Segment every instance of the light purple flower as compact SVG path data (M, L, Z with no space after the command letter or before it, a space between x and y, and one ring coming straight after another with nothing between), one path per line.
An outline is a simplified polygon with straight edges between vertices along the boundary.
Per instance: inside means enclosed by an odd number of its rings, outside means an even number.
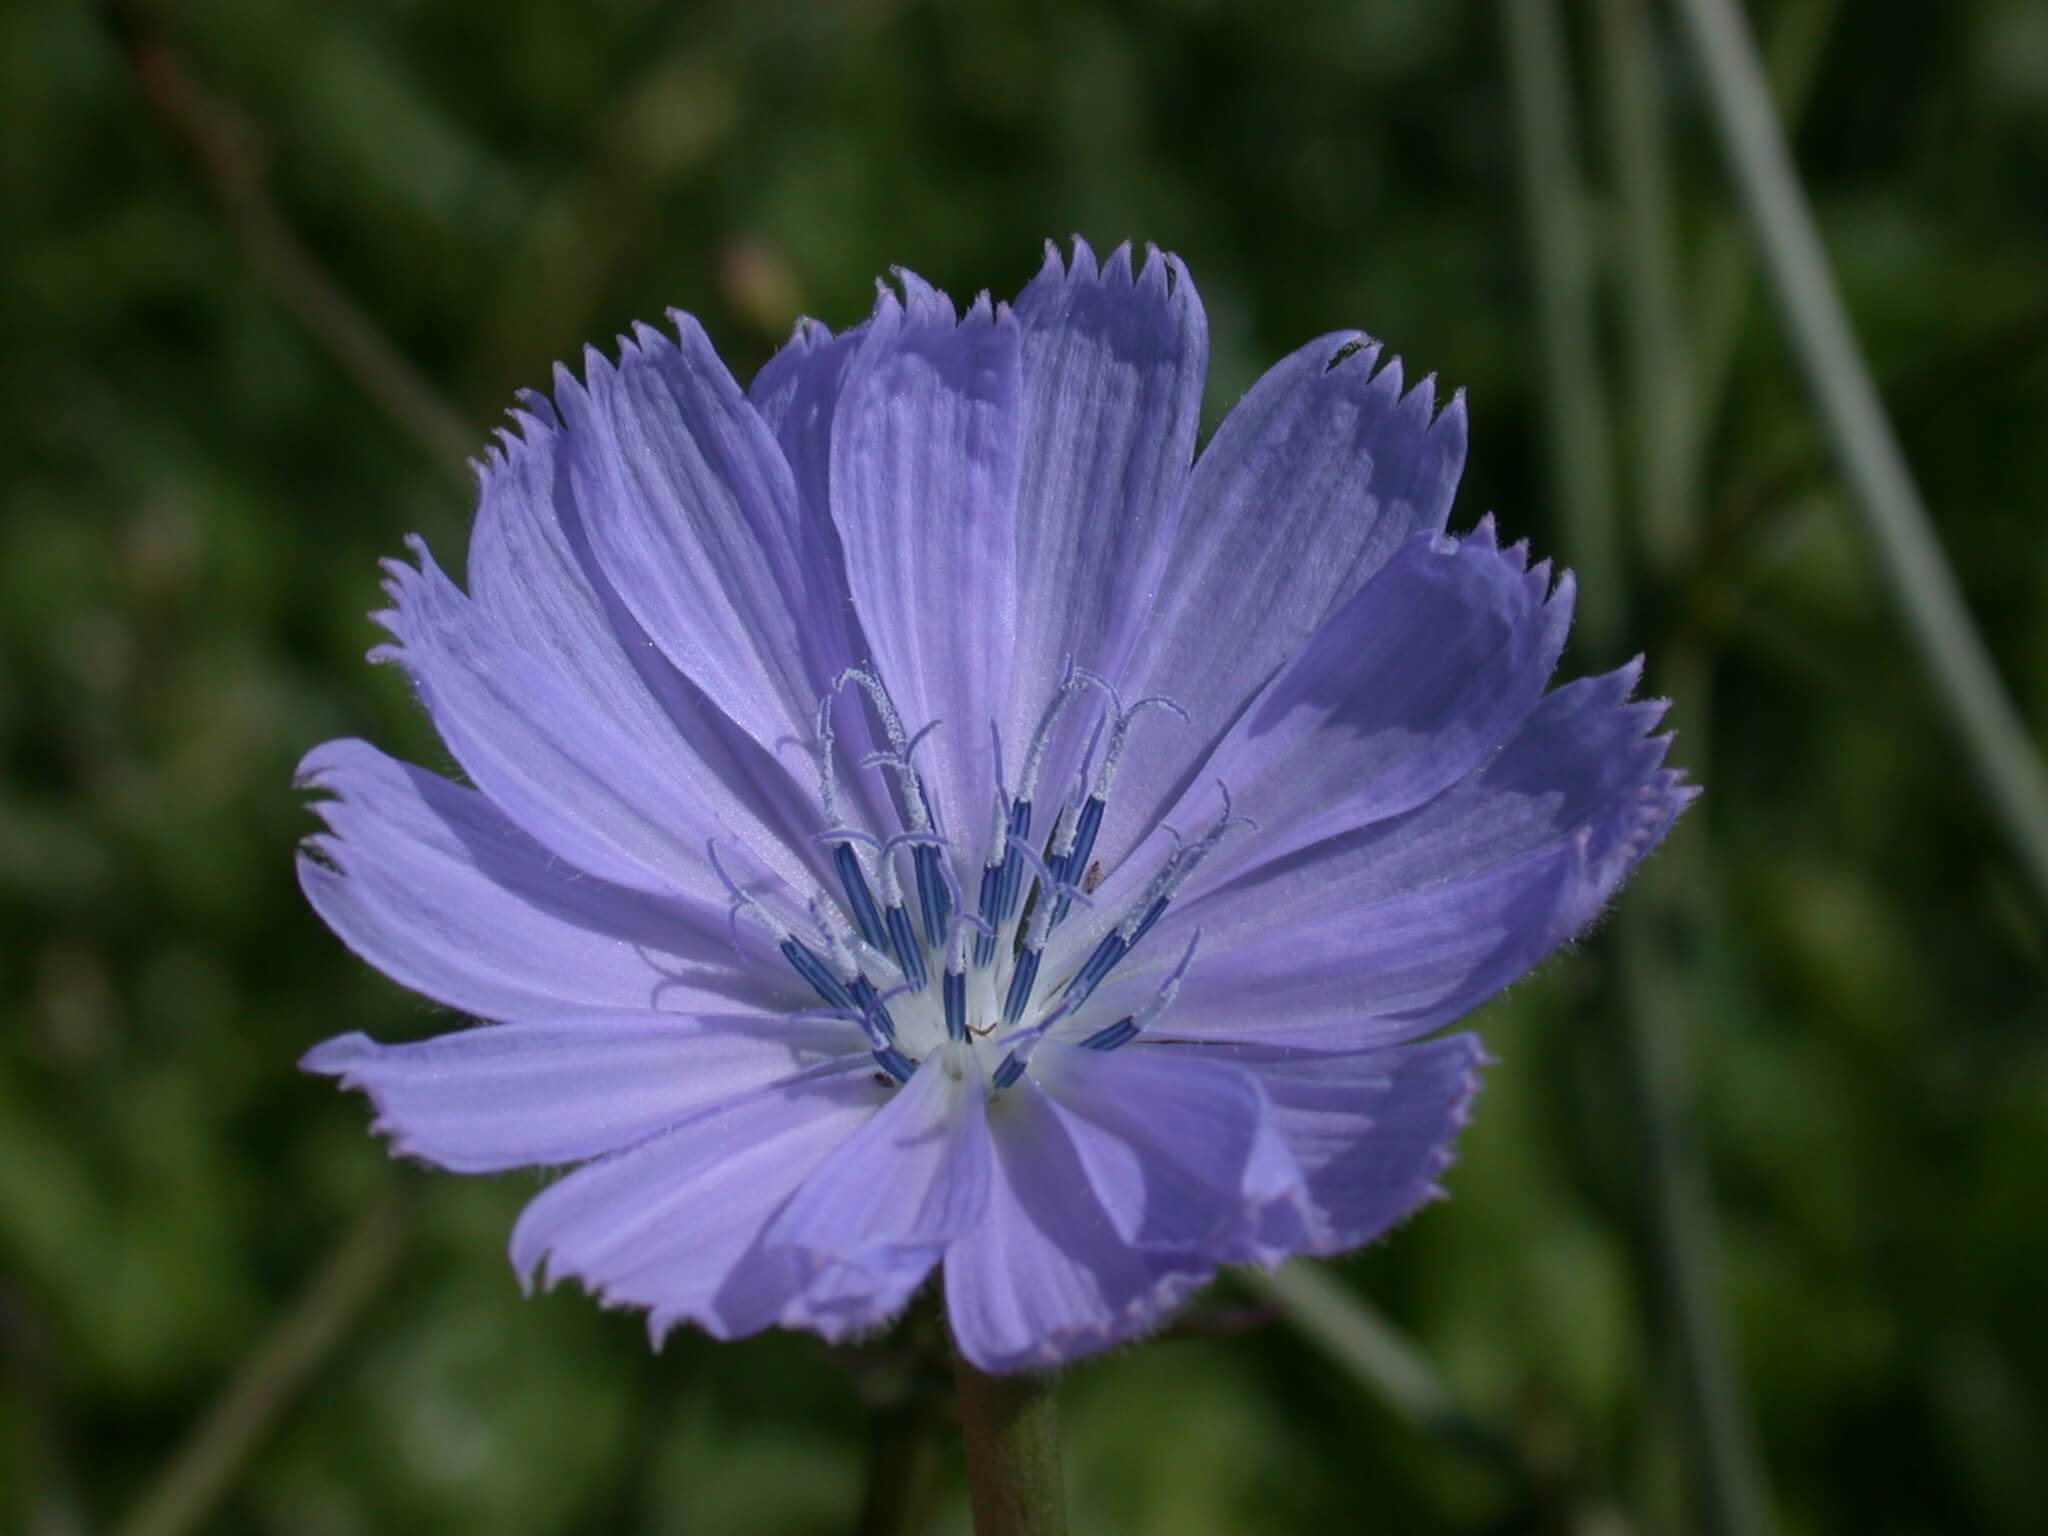
M510 1250L521 1276L574 1277L607 1301L730 1338L780 1324L842 1338L886 1323L937 1268L963 1352L995 1372L1063 1361L1144 1332L1219 1265L1342 1251L1372 1240L1434 1194L1484 1059L1472 1035L1424 1038L1492 996L1587 924L1692 795L1663 763L1658 703L1629 703L1636 667L1544 692L1566 638L1573 586L1481 524L1461 539L1443 532L1467 445L1462 396L1444 409L1358 332L1322 336L1269 371L1193 458L1207 337L1196 290L1175 257L1118 249L1103 265L1079 242L1006 305L955 306L908 272L842 335L807 321L743 394L687 314L673 339L647 328L523 404L484 465L465 595L415 542L418 565L391 564L388 658L402 665L472 789L346 740L313 751L302 769L327 824L299 865L310 901L351 948L399 982L485 1024L409 1045L332 1039L304 1063L370 1093L395 1150L461 1172L576 1164L521 1215Z

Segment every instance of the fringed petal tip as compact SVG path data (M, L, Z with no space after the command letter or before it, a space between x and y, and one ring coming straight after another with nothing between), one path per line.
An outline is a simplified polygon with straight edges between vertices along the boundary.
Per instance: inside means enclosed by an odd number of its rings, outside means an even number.
M1404 390L1404 364L1399 354L1387 356L1383 341L1363 331L1335 332L1312 345L1326 349L1325 374L1341 374L1352 380L1364 398L1373 399L1405 432L1440 443L1446 459L1461 468L1469 431L1467 395L1463 386L1455 388L1440 409L1438 403L1439 376L1432 371Z
M958 308L951 296L906 267L892 267L893 287L887 278L876 278L876 297L867 321L855 329L866 329L880 344L906 327L913 331L943 332L966 331L979 326L1010 331L1016 324L1010 303L994 299L988 289L979 290L964 310Z
M526 387L517 392L514 405L505 412L509 424L495 428L483 452L467 461L480 498L487 493L494 482L506 476L519 474L549 448L561 430L561 421L549 396Z
M317 1044L302 1055L298 1063L300 1070L310 1074L339 1077L343 1088L358 1088L362 1085L353 1075L361 1065L376 1049L374 1042L363 1032L351 1032Z
M1068 263L1055 242L1046 240L1041 266L1019 297L1019 304L1056 304L1061 291L1077 299L1086 289L1139 296L1180 316L1199 306L1192 280L1180 257L1147 242L1142 262L1138 262L1133 242L1126 240L1115 247L1107 260L1098 263L1090 246L1077 234L1072 239L1075 259Z
M1376 370L1383 351L1383 343L1364 331L1353 330L1329 334L1313 345L1328 351L1322 372L1329 374L1343 371L1354 377L1362 376L1369 383L1378 377Z
M798 1293L808 1276L765 1238L768 1226L787 1210L793 1195L836 1160L837 1154L886 1107L864 1070L848 1062L740 1096L575 1169L531 1200L516 1221L506 1252L511 1268L528 1294L572 1280L607 1307L645 1309L654 1341L685 1322L725 1340L782 1324L804 1325Z
M431 625L445 612L450 598L459 603L468 601L438 564L422 535L411 532L402 540L411 560L390 557L379 562L383 575L381 586L391 606L371 611L368 618L391 638L366 651L367 660L376 665L398 665L412 672L410 649L417 639L421 625Z
M1448 1166L1455 1156L1456 1134L1469 1125L1485 1071L1498 1063L1498 1058L1487 1051L1476 1032L1447 1037L1435 1044L1451 1053L1452 1063L1449 1074L1454 1086L1448 1117L1454 1133L1442 1146L1443 1161L1436 1171Z
M1081 1359L1141 1342L1167 1325L1181 1306L1215 1279L1219 1265L1203 1263L1162 1272L1148 1289L1120 1302L1100 1316L1053 1327L1034 1338L1026 1348L990 1348L990 1342L974 1331L954 1331L961 1354L986 1374L1000 1375L1055 1369Z
M694 1328L721 1342L729 1342L774 1325L773 1320L763 1320L750 1329L734 1329L713 1305L699 1299L679 1306L661 1306L633 1287L592 1277L559 1258L552 1248L533 1255L518 1251L516 1231L509 1257L522 1298L530 1300L572 1285L607 1312L641 1312L652 1351L661 1353L669 1337L684 1327Z
M778 355L787 354L792 360L801 358L829 344L836 337L831 327L811 316L803 315L795 320L788 338L778 350Z
M523 387L515 393L516 408L509 413L517 424L521 424L523 431L528 429L528 424L550 431L559 429L560 421L552 402L546 394L531 387Z
M365 1071L381 1047L362 1032L353 1032L323 1042L304 1053L297 1064L302 1072L334 1078L342 1090L360 1092L370 1101L373 1113L368 1129L371 1135L385 1140L390 1157L440 1167L448 1166L419 1144L395 1118L382 1086Z
M885 1305L878 1305L874 1293L858 1293L850 1305L810 1307L800 1293L780 1314L728 1308L712 1297L697 1297L676 1305L654 1300L637 1287L599 1282L560 1263L550 1251L523 1271L516 1255L512 1264L524 1298L548 1293L571 1281L608 1312L643 1311L643 1324L652 1352L662 1354L669 1339L680 1330L694 1329L719 1342L731 1342L774 1328L813 1333L833 1346L853 1345L885 1334L899 1322L929 1274L929 1266L914 1285L894 1289Z
M350 748L372 749L366 743L354 738L341 738L319 744L305 753L294 768L292 782L294 788L310 795L332 798L338 792L333 782L336 772L343 765L337 753Z
M1100 275L1100 266L1095 253L1088 241L1077 232L1069 236L1071 258L1067 266L1067 274L1070 280L1090 282L1096 281ZM1047 249L1057 257L1055 249L1049 240Z
M515 467L520 456L545 445L553 435L571 430L571 418L579 409L588 411L592 395L634 364L655 363L674 356L686 365L724 370L705 326L693 312L671 306L663 312L671 327L668 332L640 318L629 322L627 330L614 334L611 352L587 343L580 353L581 375L566 361L556 361L550 370L551 394L527 387L516 394L517 407L508 412L518 430L516 434L501 428L496 435L505 457ZM785 348L796 346L808 351L833 339L831 330L807 315L797 319ZM498 446L487 450L483 463L493 470L504 468Z
M1431 536L1429 546L1436 554L1450 556L1465 550L1496 555L1507 568L1524 579L1527 599L1535 606L1561 601L1567 616L1575 606L1577 577L1569 567L1559 567L1548 557L1531 564L1532 542L1526 537L1503 546L1495 513L1487 512L1463 535L1444 533Z
M922 1280L883 1314L866 1308L832 1315L793 1311L779 1318L755 1317L738 1326L714 1305L692 1304L678 1307L650 1306L643 1300L584 1287L606 1310L646 1310L644 1325L652 1351L662 1353L670 1337L682 1329L695 1329L715 1340L727 1343L773 1327L811 1332L833 1346L855 1345L886 1334L899 1322L922 1285Z
M1603 915L1622 884L1659 845L1701 790L1687 781L1682 770L1661 767L1607 815L1579 829L1576 835L1577 875L1561 913L1558 943L1582 940Z
M1379 1240L1426 1205L1446 1197L1442 1176L1455 1160L1458 1137L1469 1122L1484 1068L1491 1060L1474 1034L1466 1033L1343 1057L1285 1059L1245 1068L1259 1078L1273 1105L1272 1126L1295 1156L1306 1178L1308 1217L1306 1235L1292 1250L1331 1256Z

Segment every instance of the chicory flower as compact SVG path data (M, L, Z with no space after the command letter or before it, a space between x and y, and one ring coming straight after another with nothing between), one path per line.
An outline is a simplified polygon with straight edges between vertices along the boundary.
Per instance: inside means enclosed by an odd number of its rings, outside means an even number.
M310 901L349 946L396 981L482 1023L412 1044L332 1039L304 1064L369 1092L395 1151L462 1173L574 1164L525 1209L511 1242L521 1276L574 1277L607 1301L732 1338L779 1324L840 1339L887 1323L937 1269L962 1353L991 1372L1051 1365L1143 1333L1221 1265L1339 1252L1373 1240L1435 1193L1484 1059L1472 1034L1437 1035L1588 924L1693 793L1663 763L1658 704L1630 702L1635 666L1545 691L1567 636L1573 581L1499 544L1490 519L1456 539L1444 532L1466 449L1466 414L1355 331L1321 337L1274 366L1194 455L1207 356L1203 308L1176 258L1121 248L1102 264L1078 241L1005 306L982 296L964 312L908 272L843 334L806 321L744 393L687 314L525 399L484 463L465 594L419 545L390 571L389 644L469 786L345 740L316 749L302 768L327 825L299 864Z

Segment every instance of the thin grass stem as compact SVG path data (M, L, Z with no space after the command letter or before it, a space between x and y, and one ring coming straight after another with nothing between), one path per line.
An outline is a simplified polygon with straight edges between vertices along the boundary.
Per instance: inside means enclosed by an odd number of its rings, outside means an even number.
M1514 105L1521 185L1529 236L1545 388L1549 467L1563 532L1562 554L1580 576L1577 635L1592 654L1605 660L1618 640L1623 589L1612 488L1611 445L1598 371L1593 291L1594 269L1586 199L1579 170L1563 22L1556 0L1502 0L1503 36Z
M1739 216L1730 212L1712 221L1702 239L1691 288L1695 295L1689 347L1693 380L1682 448L1682 472L1688 480L1698 481L1710 441L1725 406L1754 276L1754 247ZM1781 122L1790 135L1805 118L1827 42L1841 8L1841 0L1791 0L1775 8L1770 32L1764 43L1766 73Z
M177 1536L201 1528L257 1445L300 1394L351 1323L391 1273L401 1247L402 1213L395 1197L372 1204L319 1269L303 1293L222 1392L210 1410L148 1486L127 1519L117 1529L117 1536Z
M374 322L306 246L269 194L258 145L241 117L200 83L166 29L157 0L102 0L102 9L137 90L162 134L183 155L253 268L327 354L381 412L439 466L467 482L466 462L479 436Z
M1669 189L1667 130L1656 40L1648 0L1597 0L1594 29L1607 162L1616 194L1615 255L1622 301L1624 352L1633 418L1630 447L1639 544L1649 571L1665 582L1687 565L1698 540L1698 497L1687 462L1686 447L1691 418L1688 342L1679 298L1682 281L1676 229Z
M1313 1260L1296 1260L1273 1272L1249 1268L1233 1272L1239 1283L1271 1303L1285 1322L1348 1371L1372 1395L1386 1403L1400 1418L1516 1478L1524 1474L1510 1439L1466 1412L1423 1351L1359 1296Z
M1768 279L1806 381L1876 553L1948 717L2041 901L2048 905L2048 783L2035 745L2006 692L1973 622L1887 417L1835 286L1820 238L1770 99L1752 36L1734 0L1680 0L1679 6L1732 174L1740 189Z

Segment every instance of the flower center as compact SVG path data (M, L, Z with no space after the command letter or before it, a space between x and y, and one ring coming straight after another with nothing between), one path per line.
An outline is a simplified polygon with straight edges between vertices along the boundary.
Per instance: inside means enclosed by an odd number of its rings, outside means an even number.
M1072 665L1043 708L1014 782L1005 782L999 731L991 723L996 781L976 900L970 909L955 865L956 843L937 827L916 754L941 726L936 720L909 735L879 678L865 669L849 669L819 705L813 755L826 825L817 838L829 848L838 892L814 891L804 922L778 913L734 882L711 847L712 864L733 898L732 921L744 914L770 931L782 954L824 1005L807 1015L846 1019L862 1029L879 1069L900 1084L929 1053L953 1041L982 1062L990 1088L1000 1091L1020 1078L1038 1041L1075 1018L1094 992L1140 944L1221 840L1250 819L1234 814L1224 786L1222 812L1201 837L1187 841L1167 827L1174 849L1080 963L1055 976L1044 974L1048 944L1076 906L1090 907L1102 871L1092 860L1134 724L1149 714L1187 715L1168 698L1143 698L1127 707L1108 681ZM866 694L887 744L860 764L889 779L900 827L886 836L852 825L842 816L835 774L834 700L850 685ZM1103 701L1070 789L1042 816L1040 781L1055 734L1069 707L1086 694ZM1108 1051L1126 1044L1170 1005L1194 954L1198 932L1165 980L1142 1006L1075 1039L1081 1048ZM907 854L912 888L902 883Z

